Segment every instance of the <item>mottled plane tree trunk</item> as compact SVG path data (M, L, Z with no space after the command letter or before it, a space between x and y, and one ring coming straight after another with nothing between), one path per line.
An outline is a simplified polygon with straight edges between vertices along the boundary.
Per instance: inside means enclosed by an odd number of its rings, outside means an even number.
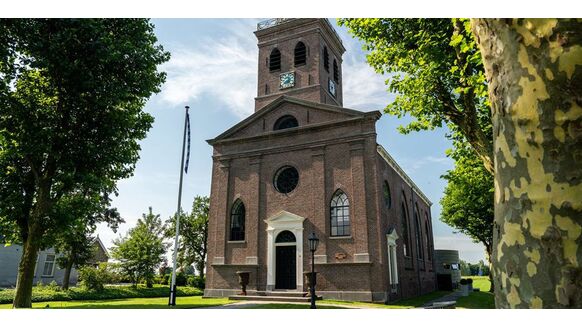
M472 27L481 51L489 85L489 96L491 101L494 141L495 205L494 239L492 259L494 271L496 308L582 308L582 49L582 20L544 19L473 19Z

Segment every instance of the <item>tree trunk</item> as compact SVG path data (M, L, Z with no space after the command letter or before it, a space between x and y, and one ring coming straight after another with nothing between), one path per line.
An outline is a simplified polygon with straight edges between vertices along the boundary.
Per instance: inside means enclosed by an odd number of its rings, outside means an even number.
M13 302L13 308L32 308L32 290L38 253L39 251L39 247L33 236L29 235L27 239L23 244L23 251L18 269L18 273L16 286L16 290Z
M488 276L491 284L490 283L490 287L489 292L493 293L495 289L494 286L495 285L493 277L493 273L492 256L492 252L491 245L487 245L489 246L486 246L486 251L488 259L487 259L489 263L488 268L489 266L489 272Z
M578 20L544 19L473 19L472 24L482 55L487 77L492 111L495 165L495 214L492 262L494 270L496 308L582 308L582 168L582 22Z
M64 276L63 280L62 289L64 290L68 290L70 282L70 275L73 265L73 261L70 259L69 259L65 268Z

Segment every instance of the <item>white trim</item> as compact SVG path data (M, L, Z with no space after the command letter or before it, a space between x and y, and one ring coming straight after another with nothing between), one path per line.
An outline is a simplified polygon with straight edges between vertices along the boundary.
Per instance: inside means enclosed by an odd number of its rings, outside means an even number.
M397 286L399 282L398 274L397 261L397 245L396 241L399 237L395 229L392 229L389 234L386 235L387 239L387 244L388 250L387 248L388 254L387 252L388 259L387 264L388 262L388 272L390 287L391 292L396 292L398 287Z
M267 290L275 290L276 272L276 264L275 239L278 234L279 233L286 230L290 231L295 235L296 241L295 243L280 243L277 245L285 245L287 244L296 246L296 291L303 291L303 222L305 218L286 211L281 211L265 221L267 224L267 236L268 240L267 245Z
M54 277L55 266L56 262L56 254L52 254L48 253L45 255L45 259L43 263L42 272L41 277ZM48 275L46 275L44 274L47 262L52 264L51 271L52 272ZM47 261L48 256L53 256L53 260L51 261Z

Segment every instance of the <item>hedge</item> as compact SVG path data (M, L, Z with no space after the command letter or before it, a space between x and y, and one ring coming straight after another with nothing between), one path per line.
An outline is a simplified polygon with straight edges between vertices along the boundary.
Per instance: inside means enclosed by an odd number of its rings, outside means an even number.
M106 286L101 292L92 291L79 287L73 287L66 291L55 289L47 286L39 287L33 287L32 298L32 302L59 301L82 300L102 300L113 299L136 298L145 298L164 297L169 296L169 286L155 286L151 288L146 288L145 286L139 285L138 287L128 286ZM177 287L177 296L198 296L203 295L203 291L197 288L191 287ZM0 304L8 304L13 302L15 290L13 289L0 290Z

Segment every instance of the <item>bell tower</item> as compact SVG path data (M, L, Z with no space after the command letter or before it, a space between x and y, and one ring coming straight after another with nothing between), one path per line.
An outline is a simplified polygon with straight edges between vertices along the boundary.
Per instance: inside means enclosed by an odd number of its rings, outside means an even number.
M299 19L283 18L263 21L258 24L255 33L258 40L259 55L258 62L258 88L255 100L255 111L257 111L278 97L284 94L289 96L311 101L339 106L343 106L342 54L346 51L341 40L329 21L325 19Z

